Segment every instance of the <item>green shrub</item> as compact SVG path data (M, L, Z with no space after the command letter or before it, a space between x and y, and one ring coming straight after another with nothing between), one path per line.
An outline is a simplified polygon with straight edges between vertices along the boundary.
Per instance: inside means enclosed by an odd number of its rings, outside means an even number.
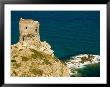
M47 64L52 65L51 61L50 63L49 60L45 59L42 60L44 60L44 64L49 65Z
M14 55L13 57L16 58L14 57L18 57L18 55Z
M11 60L11 62L16 62L16 60Z
M35 59L38 58L43 58L44 57L43 54L33 49L29 49L33 52L35 53L30 56Z
M24 56L20 56L22 57L22 61L28 61L30 59Z
M16 77L17 75L17 74L14 70L13 72L15 75Z
M13 66L14 68L18 68L22 65L19 63L14 63Z
M42 70L38 69L30 69L30 72L35 75L42 76L43 72Z
M22 51L24 49L19 49L19 51Z
M15 46L13 47L17 48L19 47Z

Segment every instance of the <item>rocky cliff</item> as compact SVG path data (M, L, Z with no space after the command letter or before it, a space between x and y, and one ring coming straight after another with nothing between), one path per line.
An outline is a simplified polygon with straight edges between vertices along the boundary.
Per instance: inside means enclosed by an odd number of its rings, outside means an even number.
M38 21L35 21L31 19L23 19L21 18L19 22L19 34L20 34L19 38L19 42L15 44L11 45L11 76L28 77L34 77L38 76L43 77L60 77L69 76L69 70L67 66L57 58L55 57L54 52L55 51L51 50L51 46L45 41L43 43L40 39L39 30L39 25L40 25Z
M71 75L75 76L76 75L77 77L78 72L78 68L80 70L82 68L86 67L88 65L92 66L93 65L94 66L94 64L99 64L100 62L100 56L99 55L87 54L79 54L81 55L73 56L68 60L66 62L67 66L69 69L70 77ZM96 72L95 69L94 72ZM94 67L92 68L94 69ZM100 67L99 66L99 68L100 68ZM88 71L87 70L87 72L88 72ZM86 72L85 71L85 73L86 73Z

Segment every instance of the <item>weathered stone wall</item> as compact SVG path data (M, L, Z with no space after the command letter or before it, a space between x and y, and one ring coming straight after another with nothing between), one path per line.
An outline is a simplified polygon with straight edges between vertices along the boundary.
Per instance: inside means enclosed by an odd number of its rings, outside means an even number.
M23 19L21 18L19 23L20 37L20 41L25 41L32 40L30 41L35 40L40 41L39 30L39 22L37 21L35 21L31 19Z
M26 47L36 49L36 50L44 52L53 56L54 55L53 52L55 51L51 50L51 47L46 41L42 42L40 40L39 29L39 25L40 25L38 21L35 21L31 19L24 19L20 18L19 25L19 33L20 33L18 45L20 45L18 46L22 48L22 49Z

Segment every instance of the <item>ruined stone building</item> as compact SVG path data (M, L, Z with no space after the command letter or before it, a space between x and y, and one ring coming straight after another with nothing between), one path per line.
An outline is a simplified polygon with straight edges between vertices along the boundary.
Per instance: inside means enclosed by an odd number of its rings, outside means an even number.
M28 43L28 45L34 45L34 43L38 44L40 42L39 29L39 22L38 21L34 21L31 19L29 19L25 20L21 18L19 23L20 37L19 39L21 43L22 42L24 41Z
M40 25L38 21L35 21L31 19L24 19L20 18L19 25L19 32L20 36L19 37L19 42L17 43L19 46L19 48L23 49L27 47L30 48L32 48L39 51L44 52L51 55L55 55L52 53L55 51L51 50L51 46L46 42L47 41L41 42L39 32L39 25Z
M39 25L40 25L38 21L35 21L31 19L23 19L21 18L19 22L19 41L15 44L11 45L11 71L10 75L16 77L54 77L69 76L68 67L55 56L53 52L55 51L51 50L51 46L45 41L43 43L40 39L39 29Z

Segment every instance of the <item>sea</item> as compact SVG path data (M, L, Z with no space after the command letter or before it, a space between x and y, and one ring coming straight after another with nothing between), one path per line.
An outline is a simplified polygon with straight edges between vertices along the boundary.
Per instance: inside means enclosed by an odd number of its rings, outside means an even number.
M46 41L51 45L51 49L54 50L54 53L60 60L64 60L73 56L80 54L89 54L100 55L100 11L11 11L11 45L17 43L19 39L19 22L20 18L27 19L32 19L40 22L40 35L41 41Z

